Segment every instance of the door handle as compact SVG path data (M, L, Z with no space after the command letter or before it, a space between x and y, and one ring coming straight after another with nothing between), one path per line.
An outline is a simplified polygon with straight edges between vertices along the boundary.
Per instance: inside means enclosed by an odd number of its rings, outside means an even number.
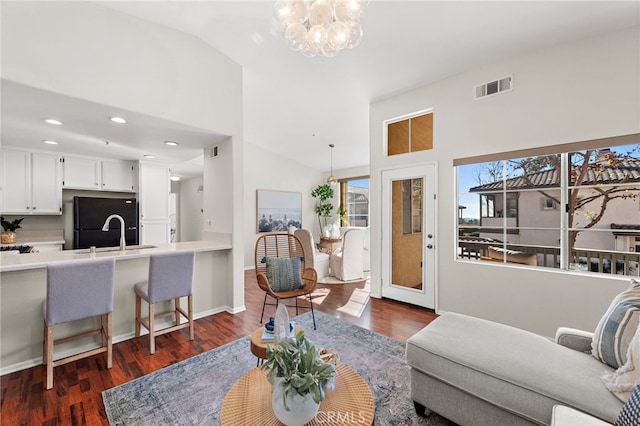
M432 249L433 247L433 245L432 244L428 244L427 247L428 249Z

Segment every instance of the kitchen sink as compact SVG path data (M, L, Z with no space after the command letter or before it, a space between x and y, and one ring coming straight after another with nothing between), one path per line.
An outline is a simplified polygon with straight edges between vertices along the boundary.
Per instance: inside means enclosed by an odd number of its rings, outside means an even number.
M153 248L157 248L157 245L133 245L131 246L126 246L125 251L133 250L137 250ZM95 249L96 253L105 252L115 252L120 251L120 247L114 246L116 247L101 247ZM86 254L90 253L90 249L80 249L75 251L75 253L80 254Z

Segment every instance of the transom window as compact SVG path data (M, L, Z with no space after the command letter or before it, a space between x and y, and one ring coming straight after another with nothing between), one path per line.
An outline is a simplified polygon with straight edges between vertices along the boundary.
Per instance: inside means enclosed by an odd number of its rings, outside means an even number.
M638 241L640 234L640 214L638 207L640 192L640 134L607 139L608 142L625 141L622 145L606 144L601 140L566 145L455 161L458 183L457 235L458 259L498 262L556 269L638 276L640 260Z

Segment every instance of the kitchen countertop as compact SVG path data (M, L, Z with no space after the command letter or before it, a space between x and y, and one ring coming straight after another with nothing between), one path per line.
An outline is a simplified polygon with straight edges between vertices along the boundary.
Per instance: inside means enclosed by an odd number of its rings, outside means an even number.
M184 242L153 246L132 246L123 252L116 247L112 248L101 248L97 249L96 253L89 253L89 249L69 250L20 254L11 254L0 256L0 272L6 272L37 269L44 268L49 264L75 260L108 257L115 257L116 261L121 260L147 257L153 254L175 251L184 251L188 250L199 251L206 251L227 250L233 248L228 238L216 238L218 239Z
M34 246L35 245L64 245L65 241L63 235L63 230L19 230L15 233L17 234L16 243L0 244L3 247L26 245Z

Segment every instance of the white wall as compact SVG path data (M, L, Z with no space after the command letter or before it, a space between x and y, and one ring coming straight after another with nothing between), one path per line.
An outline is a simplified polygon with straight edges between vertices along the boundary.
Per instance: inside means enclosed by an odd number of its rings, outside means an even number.
M195 177L188 179L184 179L180 181L179 189L179 231L180 241L187 241L202 240L203 220L203 177Z
M244 303L242 222L230 219L242 216L243 165L242 160L242 68L195 37L88 2L2 2L2 77L23 84L192 126L220 134L228 135L231 147L225 181L209 181L205 164L204 187L223 184L229 189L221 194L225 197L217 200L204 196L204 223L219 221L225 233L233 233L233 249L227 267L231 269L227 305L241 311Z
M245 241L244 264L246 268L254 268L254 254L255 242L258 236L256 229L257 225L256 220L257 211L256 200L256 190L260 189L302 192L302 219L303 227L318 235L319 231L317 221L317 217L314 211L315 200L310 194L317 185L324 182L322 172L311 169L307 166L293 162L279 155L247 141L245 145L244 160L246 173L244 181L244 235Z
M640 132L640 68L640 34L639 27L529 53L493 64L372 104L370 109L371 159L371 188L379 188L381 170L418 163L437 162L437 225L438 293L437 306L440 311L456 311L509 324L549 336L561 325L592 330L614 295L628 286L628 280L611 277L574 274L455 261L457 203L455 199L455 176L452 162L455 158L621 135ZM428 108L434 108L434 149L424 152L386 157L384 153L383 121ZM477 101L472 100L472 89L475 85L513 74L515 90ZM378 238L372 238L372 293L380 295L380 265L381 247ZM377 190L371 190L372 236L380 233L381 193Z

